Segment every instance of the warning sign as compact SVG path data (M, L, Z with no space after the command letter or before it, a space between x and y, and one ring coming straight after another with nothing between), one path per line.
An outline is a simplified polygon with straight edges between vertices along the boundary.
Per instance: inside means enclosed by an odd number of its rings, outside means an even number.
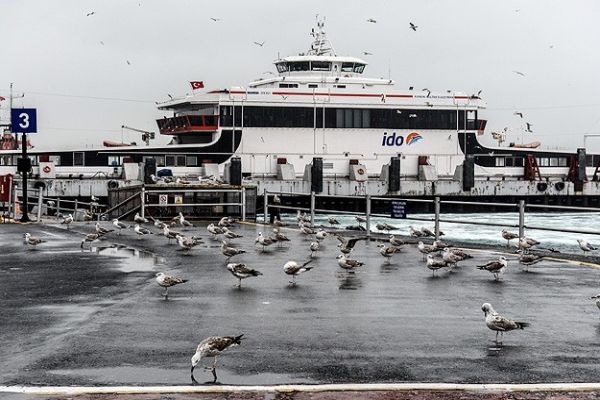
M159 196L159 205L164 206L168 204L168 195L166 194L162 194L160 195Z
M179 205L183 204L183 196L179 195L175 195L174 198L174 204Z

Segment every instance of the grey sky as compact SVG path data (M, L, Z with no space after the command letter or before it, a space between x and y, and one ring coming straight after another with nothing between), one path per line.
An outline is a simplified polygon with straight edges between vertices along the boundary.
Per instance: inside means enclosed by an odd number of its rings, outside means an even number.
M489 107L483 114L489 121L487 133L508 126L514 134L508 140L520 141L522 121L512 113L521 110L536 132L525 136L525 141L540 140L547 146L570 148L581 146L585 132L600 132L600 51L600 2L594 0L562 1L413 0L409 1L285 1L114 0L110 1L76 0L0 0L3 34L0 68L0 95L7 97L9 82L14 82L16 92L25 92L25 99L15 101L15 106L37 107L40 133L33 140L38 147L92 146L106 139L121 140L121 124L156 131L155 119L165 114L156 110L154 102L190 92L189 80L203 80L208 89L237 85L242 86L273 67L271 62L278 56L293 55L307 50L310 42L309 32L317 13L327 17L326 28L338 54L364 57L369 63L365 75L387 78L389 69L399 88L456 89L471 94L480 90ZM0 102L0 115L5 119L8 101ZM600 150L599 138L588 142L590 149ZM139 140L139 134L125 133L125 140ZM407 28L410 21L419 26L417 33ZM266 42L263 47L254 46L253 41ZM377 19L376 24L366 22L367 17ZM362 56L363 51L372 52L374 56ZM214 23L209 17L221 18Z

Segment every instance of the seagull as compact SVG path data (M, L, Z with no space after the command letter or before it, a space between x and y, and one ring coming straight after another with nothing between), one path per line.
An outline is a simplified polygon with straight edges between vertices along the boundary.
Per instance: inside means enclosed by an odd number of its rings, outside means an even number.
M36 246L41 243L43 243L46 241L42 239L37 237L32 236L28 233L25 233L24 236L24 240L25 244L29 245Z
M448 263L441 258L437 257L435 257L431 254L427 254L427 262L426 264L427 268L431 270L434 277L435 277L435 271L445 267L448 267Z
M311 235L316 233L315 231L308 226L302 225L300 227L301 232L306 235Z
M389 234L389 231L394 230L398 229L397 228L386 223L377 223L376 226L377 229L381 231L387 231Z
M458 262L463 260L463 258L459 255L452 252L450 250L448 247L445 247L442 256L442 260L446 262L448 264L454 266L456 266Z
M296 218L298 222L305 222L309 223L311 222L310 218L305 214L307 213L301 213L301 211L299 210L297 210L297 214Z
M425 236L435 237L435 233L427 228L423 227L421 227L421 231L424 235ZM439 231L439 236L444 236L445 234L441 231Z
M68 214L61 222L61 224L65 224L67 226L67 230L69 230L70 223L71 224L74 220L72 214Z
M360 224L359 225L362 223L366 223L367 220L366 217L360 216L355 216L356 221Z
M264 42L259 42L255 41L253 43L258 46L260 47L264 47L262 46L266 43L263 41Z
M228 245L228 243L224 240L223 239L221 247L221 251L223 255L227 256L227 260L236 255L245 253L247 251L240 249Z
M83 249L85 243L89 243L91 250L91 244L98 239L104 235L100 233L90 233L85 236L81 242L80 246L82 250Z
M387 248L384 244L380 244L376 247L380 248L379 252L387 261L389 263L393 255L400 252L400 249L396 247L392 246L387 246Z
M223 229L220 227L216 226L212 223L207 226L207 228L208 232L212 234L214 238L217 238L218 235L223 234L225 233Z
M544 258L533 254L528 254L524 252L522 251L524 250L517 250L518 253L520 253L519 259L519 263L527 267L531 265L533 265L541 261ZM527 272L529 270L526 268L522 269Z
M311 258L314 257L314 253L320 249L320 245L319 241L312 241L310 244L309 248L311 252L310 256Z
M519 238L518 245L517 243L517 248L526 250L524 252L528 252L529 249L534 246L539 244L541 243L531 238L523 237L525 238Z
M511 72L513 72L518 75L521 76L525 76L525 74L519 71L514 70Z
M102 235L106 235L107 234L114 231L113 229L108 229L103 227L98 223L100 222L96 222L95 226L96 232L97 233Z
M225 227L226 228L223 228L225 238L231 239L242 238L243 236L244 235L240 235L232 231Z
M411 226L409 226L410 234L410 236L415 237L421 237L426 236L423 232L415 229Z
M141 237L152 233L151 231L143 227L142 227L138 224L136 224L134 228L135 233Z
M120 234L122 229L127 229L128 227L127 225L121 222L117 219L113 219L113 226L114 226L119 229L119 236Z
M178 235L179 237L180 235L180 233L172 230L165 224L163 227L163 235L169 240L169 244L172 239L176 239Z
M389 236L389 241L392 246L399 247L404 245L405 243L401 239L397 238L392 234L390 235Z
M285 222L280 220L281 219L276 219L273 224L274 225L277 227L282 227L287 226L287 222L286 224Z
M371 18L370 18L366 20L367 22L372 23L377 23L377 21L375 19Z
M435 252L438 250L435 246L431 245L427 245L425 244L421 241L419 241L418 244L417 248L419 252L421 252L423 255L423 259L425 259L425 256L433 252Z
M131 65L131 62L128 60L126 60L127 65Z
M87 13L86 16L87 17L94 15L96 12L94 11Z
M354 247L357 242L363 240L367 240L367 237L363 237L348 239L343 238L342 236L336 235L337 239L341 242L338 246L343 254L347 254L351 253Z
M194 377L193 373L196 366L200 361L202 357L214 357L214 361L211 370L214 378L213 383L217 382L216 366L217 362L217 357L224 351L230 347L240 345L244 334L237 336L215 336L209 337L201 341L197 348L195 353L191 360L191 379L194 384L199 384Z
M410 22L409 23L409 28L413 30L414 31L416 31L418 27L418 25L417 27L414 23Z
M162 272L160 272L155 275L156 277L156 281L158 285L165 288L165 299L168 299L168 288L189 281L186 279L182 279L177 277L166 275Z
M218 18L210 17L211 20L215 22L221 21L220 20L220 18Z
M156 219L152 217L150 217L153 222L153 225L157 228L162 230L167 225L161 221Z
M449 245L441 240L436 240L431 244L437 249L443 249L447 247L449 247Z
M473 258L474 257L460 249L454 248L446 248L448 247L444 248L444 251L448 250L448 251L456 256L460 257L461 260L460 261L467 259Z
M140 215L139 213L136 213L134 217L134 222L138 223L139 224L148 223L148 220Z
M328 235L328 234L325 230L321 229L319 229L319 230L315 235L316 239L320 241L325 239Z
M334 225L338 225L340 224L335 217L329 217L328 219L328 223L333 226Z
M423 89L422 90L422 91L426 91L427 92L427 96L426 97L430 98L431 91L429 89L425 88ZM414 114L410 114L409 117L415 117L418 115Z
M528 122L526 122L526 132L530 132L531 133L533 132L531 128L532 126L532 124Z
M189 250L199 244L199 241L192 237L189 237L181 235L177 235L176 237L178 244L181 248L185 250Z
M578 239L577 241L581 250L585 253L593 250L597 250L597 248L593 246L586 241L582 239Z
M595 299L596 300L595 302L598 308L600 309L600 294L597 295L593 296L592 295L591 299Z
M481 270L486 270L493 274L496 280L498 280L500 274L504 273L504 271L507 266L507 260L505 256L500 256L498 260L491 261L485 264L476 267Z
M273 231L275 235L275 238L281 247L282 242L286 241L290 241L290 239L282 233L280 232L279 228L274 228Z
M512 114L515 115L516 115L520 117L521 118L523 118L523 113L521 112L516 111Z
M240 263L227 263L227 268L231 273L233 275L239 280L238 288L241 288L242 279L245 279L249 277L262 275L262 273L254 269L248 268L246 264Z
M338 261L338 265L344 269L348 270L350 273L354 273L354 269L356 268L364 265L364 263L353 259L349 259L343 254L339 254L336 258Z
M233 224L233 219L232 219L229 217L222 217L218 223L218 226L223 227L231 227Z
M266 247L276 242L276 240L270 237L266 237L262 235L262 232L259 232L257 237L254 241L258 243L263 246L262 247L262 251L264 252Z
M368 56L373 55L373 53L365 51L363 51L363 55Z
M186 220L181 212L180 212L178 217L178 221L181 226L184 227L193 227L193 226L190 222Z
M294 286L296 283L295 278L296 276L313 268L314 267L305 267L312 262L312 259L307 261L302 264L300 264L294 261L289 261L285 264L283 268L285 273L292 276L292 281L288 282Z
M518 239L519 237L519 235L508 231L506 230L502 230L502 236L506 241L507 239L507 248L510 244L510 241L514 239Z
M495 342L501 344L503 339L503 333L517 329L523 329L529 326L529 323L523 322L514 321L499 315L489 303L484 303L481 308L484 313L485 317L485 321L488 328L492 330L496 331L496 337ZM500 333L500 341L498 341L498 336Z

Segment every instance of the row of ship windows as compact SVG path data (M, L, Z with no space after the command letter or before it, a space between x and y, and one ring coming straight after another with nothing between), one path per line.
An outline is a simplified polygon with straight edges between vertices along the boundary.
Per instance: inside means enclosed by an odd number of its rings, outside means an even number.
M323 128L373 128L396 129L434 129L447 130L466 129L471 130L476 129L477 114L476 110L442 110L420 109L369 109L347 108L323 108L293 107L268 107L244 106L242 111L242 106L221 106L220 111L220 126L233 126L235 117L235 126L252 127Z
M366 64L349 62L344 62L339 66L339 64L325 61L300 61L296 62L282 62L276 63L276 67L279 73L290 72L310 71L325 72L333 70L337 71L339 67L342 73L354 73L361 74L364 70Z
M535 157L539 167L568 167L568 159L565 157ZM524 157L495 157L495 167L524 167Z
M150 158L155 158L157 167L183 167L181 166L193 167L198 166L198 157L191 155L167 155L163 156L144 156L143 159L145 161ZM52 162L57 166L63 165L61 162L61 156L57 155L43 156L39 157L33 155L29 157L33 166L38 166L40 161ZM20 155L14 155L10 156L0 156L0 165L7 166L17 166L17 159L21 157ZM85 158L83 152L73 152L72 165L69 162L69 166L85 166ZM107 165L112 167L121 166L126 158L130 158L131 157L117 156L109 156Z
M298 88L300 84L294 83L282 83L278 84L279 88ZM332 86L335 88L343 89L346 88L346 85L341 84L337 84ZM317 84L308 84L308 88L317 88L320 86Z

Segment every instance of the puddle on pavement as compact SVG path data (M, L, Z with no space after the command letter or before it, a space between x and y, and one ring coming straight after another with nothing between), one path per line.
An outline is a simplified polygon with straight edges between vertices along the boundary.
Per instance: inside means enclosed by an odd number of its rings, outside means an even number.
M49 371L50 374L72 377L77 377L77 382L89 381L100 382L107 384L155 384L178 385L187 385L191 384L189 367L178 369L166 369L149 367L119 366L115 367L72 369L64 369ZM226 369L217 367L218 383L229 385L272 384L305 383L309 384L317 382L306 378L284 374L266 373L243 375L238 375ZM194 373L196 380L201 383L212 381L212 375L210 371L198 367Z
M157 256L153 253L148 251L139 250L125 246L114 245L116 246L102 247L92 247L90 251L104 256L119 257L119 262L117 268L123 272L134 272L141 271L143 272L152 270L155 266L165 264L165 258Z

